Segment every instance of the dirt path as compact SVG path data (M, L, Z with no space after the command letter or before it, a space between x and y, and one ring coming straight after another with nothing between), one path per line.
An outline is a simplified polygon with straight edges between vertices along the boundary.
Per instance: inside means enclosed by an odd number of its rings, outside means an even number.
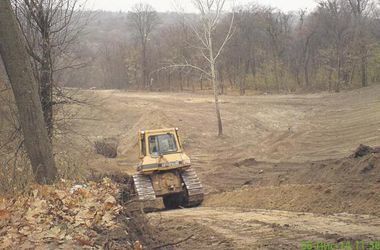
M380 218L367 215L337 214L328 216L309 213L303 213L273 210L246 210L238 208L214 208L203 207L199 208L176 210L150 214L149 216L153 224L157 224L165 234L172 235L174 232L183 236L194 235L191 239L177 246L180 249L193 249L197 248L208 249L299 249L303 241L322 242L349 242L361 241L369 242L380 239ZM194 230L194 224L198 224L204 230Z

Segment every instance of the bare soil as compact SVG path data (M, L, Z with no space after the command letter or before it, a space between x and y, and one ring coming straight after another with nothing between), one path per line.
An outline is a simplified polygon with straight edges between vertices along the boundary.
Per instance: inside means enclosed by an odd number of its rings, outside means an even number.
M372 146L380 145L380 85L357 90L335 94L326 93L306 95L222 96L222 116L224 123L224 137L218 137L212 96L186 93L146 93L111 91L82 91L82 95L91 98L96 105L82 107L78 112L87 118L74 122L72 129L93 142L98 136L118 138L119 142L117 159L107 159L92 152L92 146L80 137L75 142L81 150L89 152L91 160L87 163L92 172L133 172L138 159L136 134L139 129L167 127L179 127L186 150L206 189L207 197L202 207L198 208L153 213L149 215L151 222L163 232L167 242L175 242L193 236L176 246L180 249L292 249L300 246L301 240L336 242L344 240L380 240L380 153L372 152L355 158L351 155L360 144Z
M367 214L380 215L380 159L380 153L370 153L356 158L352 156L334 160L323 160L314 162L298 163L274 163L250 161L245 160L234 165L222 174L217 174L215 178L219 184L224 179L229 180L224 182L225 186L220 185L219 190L226 190L222 192L216 192L208 196L203 205L208 206L225 206L250 208L249 207L323 213L337 213L346 212L358 214ZM234 171L242 175L236 179L246 180L239 184L234 178Z
M153 225L157 224L162 230L171 234L175 231L179 238L189 235L194 235L189 241L178 245L178 249L300 249L302 241L306 240L316 242L330 242L332 243L342 241L350 242L363 241L370 242L379 239L380 235L380 221L379 217L364 215L338 214L336 215L322 215L311 213L292 212L276 210L243 209L237 208L217 208L202 207L198 208L162 212L158 214L150 214L149 216L153 218ZM206 232L196 230L203 227L209 228Z

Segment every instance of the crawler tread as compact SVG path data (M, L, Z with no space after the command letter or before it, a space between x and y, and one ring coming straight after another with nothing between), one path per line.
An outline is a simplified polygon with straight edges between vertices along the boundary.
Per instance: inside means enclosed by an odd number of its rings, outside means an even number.
M138 196L139 201L140 200L155 200L156 198L156 196L150 179L149 176L148 176L141 174L136 174L134 175L133 176L134 186Z
M181 173L181 175L184 183L186 187L188 197L187 200L186 206L189 207L197 206L201 204L204 198L204 194L203 187L194 169L190 168Z

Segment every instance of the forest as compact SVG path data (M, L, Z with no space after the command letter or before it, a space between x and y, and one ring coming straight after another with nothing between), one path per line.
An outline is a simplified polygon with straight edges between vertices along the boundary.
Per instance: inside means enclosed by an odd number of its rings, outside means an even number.
M216 62L216 75L220 88L220 93L231 91L244 95L246 91L257 91L263 93L287 93L294 92L337 91L362 87L379 82L380 62L380 33L379 6L377 2L368 0L327 0L318 2L318 6L310 11L302 10L290 12L284 12L278 9L258 4L251 4L234 7L233 11L224 11L213 29L212 36L215 47L221 46L230 32L228 40ZM76 63L83 63L83 68L56 80L64 86L92 88L144 89L158 91L198 91L212 89L208 75L193 66L208 69L209 63L202 42L198 38L204 31L194 32L202 21L200 15L184 13L158 13L148 5L142 4L127 13L101 11L86 13L88 24L83 29L84 35L72 49L71 55L76 57Z

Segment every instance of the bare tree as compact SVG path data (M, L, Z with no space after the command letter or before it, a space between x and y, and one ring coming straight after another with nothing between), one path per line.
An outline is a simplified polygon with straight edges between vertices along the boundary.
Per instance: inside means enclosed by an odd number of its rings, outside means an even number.
M280 87L284 86L284 80L282 76L283 74L283 67L280 60L284 53L287 47L289 39L290 31L290 16L281 12L269 10L267 11L265 20L266 24L266 30L268 37L270 48L271 53L272 51L273 61L273 68L275 79L275 83L278 87L279 93L283 88Z
M295 29L294 34L292 38L291 51L291 57L294 62L290 65L293 69L298 86L302 86L301 79L301 73L303 70L304 82L304 87L309 88L310 86L310 75L309 70L310 66L310 62L312 58L313 48L316 39L314 39L316 35L318 26L318 22L314 20L314 16L306 16L306 11L301 9L298 13L298 25Z
M140 4L135 5L131 13L129 13L129 18L137 35L141 48L141 59L142 81L142 86L143 88L147 87L150 80L148 77L149 76L147 58L147 48L150 37L154 29L157 25L159 20L157 13L153 8L153 7L148 4L138 3Z
M28 52L32 59L35 77L38 79L40 98L43 110L45 122L48 129L50 139L53 133L53 123L54 89L58 87L54 82L54 74L59 71L65 68L78 66L70 59L68 59L68 50L77 38L80 32L82 27L79 23L81 13L79 9L82 7L79 0L13 0L16 15L27 43ZM55 92L61 94L64 92L60 90ZM59 65L64 61L63 65ZM61 100L64 97L60 96Z
M233 28L234 34L216 61L216 75L219 92L230 89L244 94L245 90L266 91L294 91L302 87L308 91L358 87L376 83L380 77L378 63L379 21L379 5L377 0L319 0L320 4L312 12L286 13L280 10L258 4L247 4L235 9ZM204 26L202 15L207 15L207 4L214 2L213 12L207 18L214 18L216 1L202 1L205 7L196 14L184 14L170 13L160 14L160 25L149 25L144 29L146 23L150 23L150 11L143 15L144 10L126 14L118 13L97 12L95 22L90 22L87 31L87 35L80 38L84 46L75 46L59 58L64 58L68 55L74 55L95 62L91 67L81 70L80 75L66 74L53 74L53 84L57 84L62 75L66 86L77 87L104 86L104 76L108 83L114 82L121 87L129 88L136 84L141 88L147 87L150 83L155 85L150 89L159 90L167 89L183 91L198 88L205 91L212 87L210 63L204 56L209 58L208 43L205 47L202 40L207 42L207 22ZM212 43L215 56L225 37L230 25L231 13L222 13L212 33ZM36 35L35 45L42 45L40 36ZM158 70L168 65L177 66L165 71ZM125 47L125 51L119 54L118 43ZM125 23L128 19L129 28L126 32ZM41 56L42 50L37 48L36 53ZM57 101L55 89L53 104ZM42 67L37 63L37 73ZM29 19L25 17L22 22L26 23ZM58 114L57 109L56 105L53 113ZM58 126L56 117L54 127ZM126 87L127 80L131 83ZM196 32L201 35L201 41ZM27 0L16 0L22 2ZM87 11L84 16L89 15Z
M101 56L100 61L100 67L104 77L104 87L107 88L126 89L129 83L128 74L128 65L126 61L126 53L127 49L124 44L116 43L106 43L101 47L100 52Z
M193 31L198 39L200 43L199 49L203 57L209 64L209 71L203 73L207 73L211 80L213 88L216 114L218 126L218 134L219 136L223 135L223 130L219 100L219 83L217 78L216 65L219 57L228 41L229 41L233 34L234 12L232 15L228 31L218 48L214 42L214 37L217 26L222 17L226 1L227 0L193 0L194 5L200 13L200 23L197 27L191 26Z
M198 71L205 76L212 82L218 128L218 136L223 136L223 128L220 109L219 97L220 93L219 88L219 84L217 76L217 63L226 45L233 35L234 13L231 14L231 18L228 30L218 46L215 39L217 27L223 16L223 11L227 0L192 0L193 4L199 13L199 21L198 25L195 25L191 22L187 22L198 42L197 44L192 45L193 48L198 50L202 58L207 62L208 66L207 68L190 63L185 59L185 63L174 63L169 66L163 68L189 68Z
M348 0L352 13L353 13L355 22L354 27L354 37L355 45L358 47L361 67L361 83L363 87L367 86L368 82L367 72L368 65L367 67L368 47L368 25L366 25L366 19L369 14L369 9L375 9L370 0Z
M233 37L225 50L224 56L222 58L224 66L227 71L226 74L231 84L231 89L235 83L239 89L240 95L244 95L247 87L247 80L250 72L251 76L251 83L253 83L257 74L259 58L258 54L260 42L263 36L258 31L262 22L259 23L260 13L266 11L266 7L261 7L255 4L245 6L239 6L236 8L235 19L235 25L236 29Z
M349 12L347 4L342 0L323 0L319 2L320 19L321 18L323 23L323 27L325 34L325 43L330 42L333 52L331 56L329 52L325 57L329 57L329 60L335 64L336 78L335 91L339 92L341 87L343 76L343 70L345 63L347 59L347 46L350 41L351 36L350 31L351 16Z
M17 105L20 123L23 132L24 140L24 144L30 160L36 180L38 183L51 183L55 180L57 173L53 156L52 147L44 121L41 103L39 100L37 85L32 69L21 32L12 10L11 4L9 0L2 0L0 3L0 54L3 60L10 81Z

